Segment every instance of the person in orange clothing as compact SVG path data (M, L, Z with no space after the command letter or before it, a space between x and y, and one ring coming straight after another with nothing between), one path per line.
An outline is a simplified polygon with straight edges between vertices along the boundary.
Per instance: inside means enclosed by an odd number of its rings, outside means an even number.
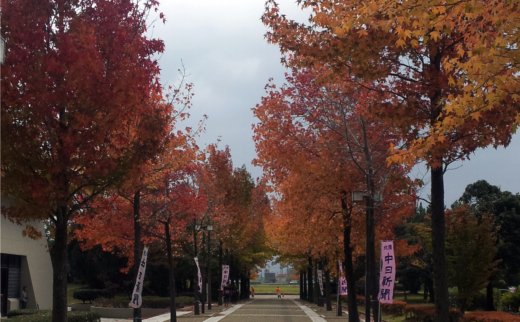
M276 293L278 298L281 298L281 291L280 287L277 286L275 290Z

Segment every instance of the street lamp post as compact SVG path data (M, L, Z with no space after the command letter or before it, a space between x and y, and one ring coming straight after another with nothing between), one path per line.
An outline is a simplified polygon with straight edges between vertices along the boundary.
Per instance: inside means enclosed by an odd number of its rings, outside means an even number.
M365 320L369 322L371 319L371 310L373 310L374 317L377 321L377 310L378 306L376 274L375 255L375 236L374 213L374 203L381 200L380 194L374 194L361 191L354 191L352 194L352 201L355 202L365 201L366 225L366 238L365 261Z
M211 231L213 231L213 226L209 223L203 225L195 224L195 235L196 237L196 232L200 231L207 232L207 249L205 260L205 272L203 280L202 301L202 313L204 313L204 307L205 299L207 302L207 309L210 310L212 309L212 302L211 279L211 257L210 259L211 251ZM203 235L202 250L206 245L206 236L204 233Z

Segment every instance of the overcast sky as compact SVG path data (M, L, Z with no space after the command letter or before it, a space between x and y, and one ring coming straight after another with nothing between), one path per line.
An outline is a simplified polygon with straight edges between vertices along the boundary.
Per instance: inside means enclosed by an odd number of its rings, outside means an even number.
M195 123L205 114L209 117L206 123L206 131L199 140L200 147L221 140L220 146L230 146L235 168L244 164L256 178L261 175L260 169L254 169L250 162L255 156L251 125L255 120L251 110L264 94L264 87L271 76L279 83L283 80L284 70L280 63L280 54L277 47L266 42L264 36L266 29L260 20L264 7L264 0L163 0L160 7L166 16L166 24L156 22L153 35L165 41L166 49L160 60L162 71L161 76L163 84L174 84L179 76L178 70L183 63L188 75L188 81L195 84L192 117ZM446 204L449 205L461 195L467 185L481 179L514 193L520 193L520 135L516 134L509 148L479 150L469 159L445 175ZM288 17L301 19L305 17L290 0L279 0L282 10ZM422 171L416 171L414 175L429 180ZM423 196L427 199L428 192L424 191Z

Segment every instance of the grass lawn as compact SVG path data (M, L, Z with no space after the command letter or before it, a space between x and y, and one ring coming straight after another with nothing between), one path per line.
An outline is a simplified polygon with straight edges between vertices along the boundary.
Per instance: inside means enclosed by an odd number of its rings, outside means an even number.
M299 285L295 284L255 284L251 286L254 287L256 295L257 294L275 294L275 290L277 286L280 287L281 291L285 294L298 295L300 289Z

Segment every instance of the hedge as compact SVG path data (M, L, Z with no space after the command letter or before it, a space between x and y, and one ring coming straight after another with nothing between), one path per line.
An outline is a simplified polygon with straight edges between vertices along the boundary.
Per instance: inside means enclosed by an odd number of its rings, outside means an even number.
M143 301L142 308L166 308L170 307L170 297L147 296L143 296ZM124 308L128 307L129 298L125 296L118 296L112 299L101 298L96 301L96 305L107 307ZM193 297L182 296L178 296L176 299L176 305L178 309L185 306L193 305L194 301Z
M73 292L73 298L76 299L80 300L84 303L88 301L89 302L91 303L95 300L100 297L109 297L108 294L109 293L104 290L100 289L80 289Z
M16 322L20 321L27 322L48 322L52 321L52 312L48 310L41 310L31 314L24 314L16 315L9 319L10 322ZM100 322L100 316L94 313L90 312L67 312L67 318L68 322ZM15 310L18 311L28 311L26 310Z
M435 307L431 305L421 305L419 304L415 305L411 305L407 304L405 308L405 313L407 320L405 321L422 322L430 322L434 321L435 313ZM449 314L449 320L450 322L459 320L461 315L459 310L455 309L450 309Z
M515 322L520 322L520 316L504 312L490 311L471 311L473 312L468 312L462 317L461 322Z
M381 308L384 313L391 315L402 315L404 314L407 303L403 301L394 300L392 304L381 304Z
M34 309L17 309L19 310L14 310L10 311L7 313L7 317L11 318L12 317L24 315L31 315L40 312L40 310Z

